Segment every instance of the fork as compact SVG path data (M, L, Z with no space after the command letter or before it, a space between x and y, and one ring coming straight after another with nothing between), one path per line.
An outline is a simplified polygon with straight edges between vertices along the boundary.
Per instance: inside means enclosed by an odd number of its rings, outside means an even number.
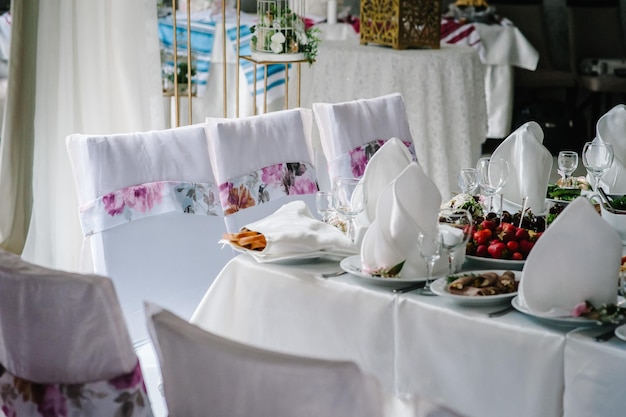
M326 278L328 278L340 276L345 274L348 273L342 270L341 271L337 271L326 273L321 274L321 277Z

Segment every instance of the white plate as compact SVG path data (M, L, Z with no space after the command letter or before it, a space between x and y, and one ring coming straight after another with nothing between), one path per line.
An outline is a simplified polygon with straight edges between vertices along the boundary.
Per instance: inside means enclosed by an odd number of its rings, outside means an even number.
M615 335L620 339L626 341L626 324L625 324L618 326L615 330Z
M438 295L449 299L458 304L472 306L483 306L506 303L510 301L510 299L516 296L517 292L487 296L470 296L453 294L448 291L448 277L443 277L438 279L431 284L431 290ZM473 274L478 275L487 272L494 272L501 275L507 270L476 270L474 271L467 271L455 274L453 276L458 277ZM518 282L521 277L521 272L517 271L513 271Z
M344 271L364 279L372 284L395 287L407 285L412 283L423 282L428 279L425 277L388 277L390 278L377 277L362 271L361 255L355 255L345 258L340 262L340 266Z
M505 269L516 270L521 271L525 263L525 260L514 260L498 259L466 255L466 259L472 263L476 265L489 269Z
M522 313L533 317L546 323L559 327L573 328L578 327L585 327L596 326L599 324L594 320L582 317L552 317L534 313L529 310L524 306L521 305L517 296L511 301L514 308Z
M273 256L265 258L260 252L243 248L235 245L229 244L235 252L247 254L251 256L260 263L270 263L293 264L308 263L322 258L326 259L339 260L343 258L344 256L335 255L330 253L321 251L295 254L287 254L283 256Z

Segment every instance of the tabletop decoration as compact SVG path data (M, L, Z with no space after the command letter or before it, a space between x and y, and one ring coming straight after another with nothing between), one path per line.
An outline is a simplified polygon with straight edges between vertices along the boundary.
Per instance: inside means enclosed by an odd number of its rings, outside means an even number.
M360 0L360 44L366 44L370 43L389 46L395 49L420 48L440 49L440 28L441 20L439 0Z
M305 60L310 63L314 62L318 51L319 37L319 30L315 28L306 28L304 17L304 0L298 0L287 3L283 0L257 0L257 13L258 23L250 28L253 35L251 39L252 49L252 58L259 61L276 61L284 62Z
M470 22L489 23L495 20L494 11L495 13L495 7L491 6L484 0L457 0L449 5L449 12L454 18L464 22Z
M626 322L626 308L613 303L603 304L596 308L590 301L585 301L575 306L572 312L572 317L585 317L595 321L602 325L607 324L622 324Z

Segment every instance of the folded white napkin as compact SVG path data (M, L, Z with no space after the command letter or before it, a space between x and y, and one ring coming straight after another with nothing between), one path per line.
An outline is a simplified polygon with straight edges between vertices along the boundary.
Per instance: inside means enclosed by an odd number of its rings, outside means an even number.
M584 301L589 301L597 307L603 304L616 302L617 294L617 279L621 262L622 248L621 240L614 230L601 218L588 200L583 197L579 197L566 207L535 244L526 261L523 271L519 291L519 303L533 313L549 316L571 316L575 306Z
M267 244L263 251L245 250L259 262L274 262L282 260L294 259L299 257L313 255L337 257L337 258L349 256L358 253L357 247L337 228L314 218L306 204L302 201L293 201L282 206L272 214L258 221L245 225L247 229L261 233L265 236Z
M400 273L401 277L410 278L426 277L427 273L426 264L419 254L418 239L420 232L429 235L438 233L438 213L442 200L440 192L435 184L424 172L417 162L412 162L402 171L398 177L384 188L378 200L376 211L376 217L365 234L361 248L361 259L364 272L371 272L379 270L389 270L400 263L405 262ZM433 276L441 275L447 271L447 257L442 253L441 259L437 262Z
M363 175L364 187L366 191L367 199L367 204L365 210L357 217L356 221L359 226L368 226L374 219L376 215L376 208L379 197L387 186L413 161L413 157L404 143L399 138L390 138L372 157L366 167Z
M596 128L596 137L593 141L603 141L612 145L614 152L614 160L612 166L601 178L601 185L606 192L621 194L626 194L626 105L620 104L613 108L598 120Z
M528 122L518 128L505 139L492 154L491 159L505 159L509 165L509 177L502 191L504 199L521 206L524 196L528 197L527 207L530 207L535 214L544 212L546 208L545 199L553 162L552 156L542 143L544 138L543 129L535 122Z

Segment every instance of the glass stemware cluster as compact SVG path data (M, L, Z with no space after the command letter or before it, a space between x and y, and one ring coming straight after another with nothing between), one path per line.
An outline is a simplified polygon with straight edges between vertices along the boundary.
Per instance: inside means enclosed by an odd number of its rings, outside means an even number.
M334 214L340 215L345 225L346 235L354 242L356 238L355 233L354 220L357 215L364 211L367 203L367 195L365 186L363 180L358 178L339 178L334 182L332 192L320 191L316 194L316 203L317 211L325 222L330 223Z

